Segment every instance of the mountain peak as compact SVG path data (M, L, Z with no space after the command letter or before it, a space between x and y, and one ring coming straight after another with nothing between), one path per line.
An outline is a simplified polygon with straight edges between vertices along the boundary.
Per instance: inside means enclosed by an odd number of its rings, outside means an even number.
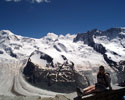
M59 36L54 33L48 33L47 35L48 37L52 37L53 39L53 37L58 38L58 37Z
M101 32L101 30L95 29L90 30L92 31L87 31L93 33L97 32Z
M121 33L119 32L125 32L125 27L121 27L123 28L111 28L105 31L110 32L112 33L113 32Z
M58 39L58 35L57 35L54 33L48 33L47 36L44 37L44 39L51 41L56 41L54 40Z
M0 33L3 35L7 34L8 35L15 35L9 30L1 30Z

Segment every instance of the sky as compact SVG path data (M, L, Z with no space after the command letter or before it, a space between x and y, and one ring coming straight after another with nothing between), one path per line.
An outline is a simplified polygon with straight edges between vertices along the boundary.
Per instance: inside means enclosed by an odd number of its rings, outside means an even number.
M36 38L40 38L46 35L48 34L46 33L52 32L59 35L59 34L63 34L64 35L68 33L72 34L83 33L81 32L86 32L89 30L95 29L105 30L114 27L125 27L125 0L0 0L0 30L9 30L15 34L21 35L23 36Z

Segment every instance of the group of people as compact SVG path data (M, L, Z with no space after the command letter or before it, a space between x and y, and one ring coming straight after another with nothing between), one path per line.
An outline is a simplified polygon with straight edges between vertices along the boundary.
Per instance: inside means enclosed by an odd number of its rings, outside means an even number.
M111 79L110 74L105 72L105 70L104 66L100 66L99 69L98 73L97 74L97 83L94 85L88 87L84 89L77 88L77 95L80 96L86 95L89 94L103 91L107 89L108 87L110 91L111 89L112 91L111 83Z

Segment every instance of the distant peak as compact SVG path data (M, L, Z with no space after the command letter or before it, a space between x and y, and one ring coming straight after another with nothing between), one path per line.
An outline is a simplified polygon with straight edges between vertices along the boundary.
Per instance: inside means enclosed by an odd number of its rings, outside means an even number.
M113 31L120 32L125 31L125 27L118 27L114 28L111 28L105 31L110 32L115 32Z
M54 33L49 33L48 32L47 37L53 38L51 37L59 38L57 37L59 36Z
M44 38L48 40L51 40L56 41L54 40L58 39L58 35L57 35L54 33L48 33Z
M9 30L1 30L0 32L6 34L11 35L15 35Z
M89 32L100 32L102 30L95 29L93 29Z
M59 36L54 33L49 33L46 35L52 37L50 36L54 37L52 36L57 37Z

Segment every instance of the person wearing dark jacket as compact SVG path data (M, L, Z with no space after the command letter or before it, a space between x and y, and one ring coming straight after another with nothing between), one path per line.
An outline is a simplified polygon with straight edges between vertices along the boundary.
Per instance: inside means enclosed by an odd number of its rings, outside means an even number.
M111 89L112 91L111 82L110 74L105 72L105 70L104 66L100 66L99 69L99 71L97 75L97 83L94 85L88 87L82 90L79 88L77 88L77 92L78 96L90 94L96 92L100 92L106 90L108 87L110 91Z

